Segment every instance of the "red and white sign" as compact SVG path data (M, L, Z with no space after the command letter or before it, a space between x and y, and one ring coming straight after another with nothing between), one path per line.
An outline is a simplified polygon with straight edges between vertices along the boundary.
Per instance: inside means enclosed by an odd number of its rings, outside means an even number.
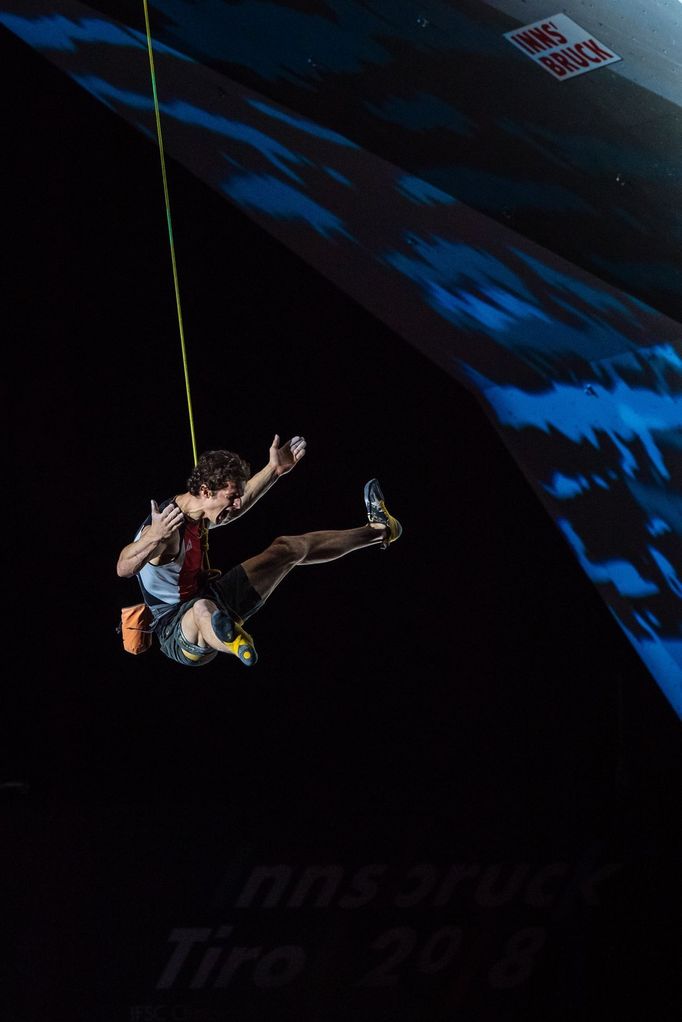
M507 39L555 78L563 81L623 59L565 15L558 14L503 34Z

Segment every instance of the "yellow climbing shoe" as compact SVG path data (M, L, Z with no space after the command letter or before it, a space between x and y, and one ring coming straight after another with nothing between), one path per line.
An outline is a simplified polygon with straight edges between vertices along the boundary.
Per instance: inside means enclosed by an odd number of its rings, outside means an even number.
M369 524L382 524L386 530L384 540L382 544L382 549L386 549L389 545L397 540L402 535L402 527L399 521L388 512L378 480L375 478L368 481L364 488L364 497Z
M243 629L243 623L238 619L234 620L227 614L221 611L216 611L212 614L211 621L214 632L221 643L246 666L254 666L258 659L253 638Z

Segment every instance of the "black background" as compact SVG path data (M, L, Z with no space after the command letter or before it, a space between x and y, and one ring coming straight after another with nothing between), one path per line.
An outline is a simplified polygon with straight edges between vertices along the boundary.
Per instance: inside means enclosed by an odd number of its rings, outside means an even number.
M261 661L251 674L229 659L193 673L166 662L156 650L138 659L123 653L115 627L120 606L137 600L136 586L116 578L115 560L149 506L185 486L192 453L157 150L28 48L3 31L4 157L4 332L12 461L6 470L5 544L8 555L2 805L6 916L12 947L1 973L11 1020L130 1019L131 1006L162 1001L154 985L167 954L170 927L229 922L232 902L217 895L229 863L386 863L399 873L416 863L576 863L586 858L618 865L594 908L581 904L538 920L523 905L482 916L477 904L459 910L465 938L488 928L491 962L511 931L539 924L548 938L526 983L492 991L484 963L461 965L459 986L404 973L398 988L350 993L344 941L358 952L394 920L371 905L317 975L314 992L302 982L267 997L244 982L227 991L176 992L165 1000L229 1008L229 1018L368 1019L402 1020L642 1018L633 997L644 994L651 1018L678 1017L675 878L679 864L679 724L472 396L205 186L171 162L169 179L198 448L230 446L260 468L274 433L306 435L308 456L241 522L212 536L211 563L224 569L257 552L278 534L363 524L362 485L375 474L406 532L390 551L364 550L334 564L293 572L252 625ZM259 944L305 943L309 934L340 924L331 911L313 918L254 914L250 922ZM402 921L428 935L449 920L435 912Z

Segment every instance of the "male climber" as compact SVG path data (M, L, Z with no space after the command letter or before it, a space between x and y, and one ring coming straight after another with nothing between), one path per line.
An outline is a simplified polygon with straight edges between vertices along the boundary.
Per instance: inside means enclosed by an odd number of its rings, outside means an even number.
M282 476L290 472L306 454L306 440L298 435L282 445L276 434L271 445L267 465L253 476L241 456L226 450L208 451L200 456L186 484L187 490L159 504L152 499L150 514L140 528L134 540L121 551L116 568L119 578L138 577L143 597L151 613L151 627L165 656L187 666L202 666L214 659L219 652L236 655L244 666L251 666L258 660L252 637L243 629L243 623L257 611L293 567L329 562L360 548L376 545L386 548L402 534L401 524L388 512L377 479L370 480L363 489L368 523L349 530L325 531L278 537L262 552L213 579L203 568L202 534L204 530L222 526L242 516Z

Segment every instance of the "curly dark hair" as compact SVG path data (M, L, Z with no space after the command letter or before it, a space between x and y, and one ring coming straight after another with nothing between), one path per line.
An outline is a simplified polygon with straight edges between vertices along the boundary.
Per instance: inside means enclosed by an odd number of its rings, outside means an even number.
M250 465L236 453L225 450L215 450L202 453L199 458L187 482L188 492L198 497L201 485L205 485L210 491L214 492L224 488L231 482L237 483L241 482L245 483L251 476Z

